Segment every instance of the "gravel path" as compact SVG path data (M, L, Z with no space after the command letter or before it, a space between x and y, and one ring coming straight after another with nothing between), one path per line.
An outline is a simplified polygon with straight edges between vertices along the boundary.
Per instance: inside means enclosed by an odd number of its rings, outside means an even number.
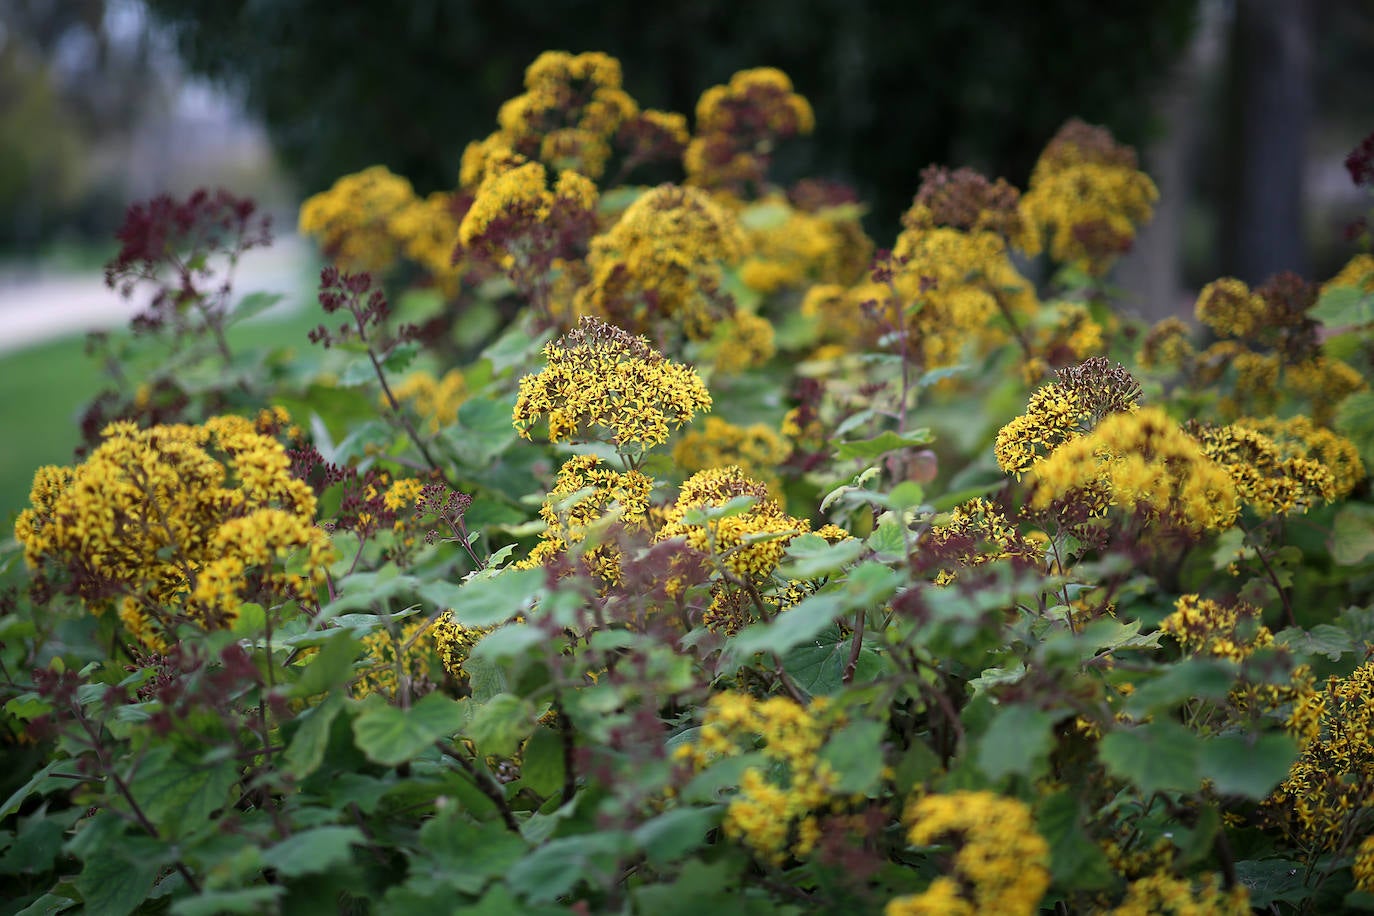
M125 325L143 304L137 298L127 301L106 287L101 273L59 274L0 278L0 355L58 338ZM311 245L294 234L277 238L269 248L250 251L242 258L233 280L236 295L259 291L283 293L287 297L269 313L284 314L306 303L317 281L311 267L316 259Z

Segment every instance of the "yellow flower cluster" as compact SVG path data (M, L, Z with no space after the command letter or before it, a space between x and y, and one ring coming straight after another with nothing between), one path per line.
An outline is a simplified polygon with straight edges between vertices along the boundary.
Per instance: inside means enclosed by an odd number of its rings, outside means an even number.
M732 317L721 322L713 338L714 354L712 358L712 365L715 372L725 375L733 375L750 368L765 364L775 353L775 330L769 321L753 312L740 309Z
M469 679L464 667L474 645L495 628L468 628L457 623L451 610L445 610L433 623L430 630L430 637L439 654L444 670L460 683L466 684Z
M1357 448L1353 442L1299 414L1284 420L1273 417L1239 419L1232 425L1255 430L1269 437L1284 458L1303 458L1318 462L1331 474L1333 487L1331 499L1339 499L1348 495L1365 476L1365 470Z
M376 692L390 698L397 697L402 689L397 671L403 671L411 691L417 686L422 687L442 678L441 666L432 654L432 638L425 632L430 622L422 616L404 621L396 634L382 628L363 637L366 666L351 688L352 695L359 699Z
M630 529L647 530L648 503L653 480L637 471L618 472L605 466L596 456L582 455L570 458L560 467L554 486L543 503L539 514L548 527L527 559L516 565L522 568L532 568L584 541L590 526L604 518L614 509L619 509L619 522ZM582 554L582 561L592 574L608 584L619 584L621 580L620 551L616 544L597 544Z
M555 442L578 438L607 441L623 452L642 451L665 442L672 430L691 420L695 413L711 409L711 397L693 369L666 359L645 341L593 318L584 318L575 329L544 348L548 364L541 372L521 378L513 422L522 437L530 439L530 430L542 417L548 417L549 439Z
M1205 599L1195 594L1186 594L1177 599L1174 611L1159 624L1160 631L1176 639L1185 652L1191 655L1202 655L1240 661L1250 656L1255 650L1274 645L1273 633L1261 623L1261 610L1243 602L1224 607L1211 599Z
M1140 366L1147 370L1179 368L1195 358L1196 352L1191 340L1191 330L1186 322L1176 317L1170 317L1159 322L1147 333L1137 354L1137 360Z
M1136 410L1140 389L1123 369L1109 370L1105 358L1085 362L1078 370L1060 370L1057 380L1040 387L1029 397L1026 411L1001 428L995 441L995 452L1001 471L1020 478L1061 446L1089 432L1109 414Z
M400 247L392 229L392 220L414 203L415 196L409 181L379 165L339 178L330 189L312 196L303 203L299 215L299 229L301 233L318 239L326 255L345 270L383 272L395 263Z
M733 465L739 467L743 475L764 482L772 499L783 501L781 481L775 470L789 457L792 446L780 435L762 423L741 427L718 418L707 418L704 431L693 430L683 435L673 450L673 463L685 473L694 473L705 469Z
M1198 443L1160 408L1148 408L1110 415L1097 424L1093 431L1056 448L1048 457L1035 464L1031 505L1043 511L1056 499L1071 498L1085 502L1091 515L1103 515L1112 507L1140 513L1148 520L1163 519L1182 529L1194 531L1223 530L1235 522L1240 504L1234 483L1226 470L1205 455Z
M551 189L548 184L549 174L539 162L528 162L509 169L491 173L478 186L474 200L459 226L458 240L464 248L475 249L487 255L496 255L506 267L514 260L524 240L522 231L544 222L557 206L571 214L590 215L596 208L598 192L591 180L575 171L563 170Z
M1374 293L1374 254L1363 253L1356 255L1333 277L1323 285L1323 292L1339 287L1352 287L1364 293Z
M701 470L683 483L677 500L668 510L656 537L661 541L681 536L692 549L716 557L730 574L752 584L771 576L782 558L787 545L797 535L810 531L809 521L790 516L771 498L765 485L748 477L736 466ZM690 511L720 507L737 496L752 496L756 502L743 513L699 523L689 523L686 516Z
M455 208L456 202L453 193L435 192L423 199L413 198L390 217L388 227L392 236L398 241L405 256L423 268L446 296L452 297L457 294L464 269L463 261L455 263L453 257L459 235L460 222Z
M1361 842L1356 851L1355 858L1352 868L1356 889L1365 893L1374 893L1374 835L1370 835Z
M505 102L498 114L499 131L471 146L464 154L462 183L471 188L483 180L486 165L515 153L527 160L538 161L558 170L572 169L592 179L601 177L611 153L610 141L622 123L638 114L638 103L623 90L620 61L599 51L574 55L564 51L551 51L542 54L525 70L525 92Z
M1225 426L1197 425L1190 428L1190 433L1199 443L1204 454L1222 466L1231 477L1239 497L1261 517L1304 512L1317 501L1330 502L1335 496L1335 478L1329 469L1319 461L1286 453L1267 435L1248 425L1234 424Z
M1081 362L1102 352L1105 347L1104 327L1084 304L1073 302L1058 302L1042 310L1035 320L1036 337L1032 348L1049 367L1057 367Z
M627 208L613 228L593 239L587 261L591 281L578 292L573 308L580 316L595 316L637 334L647 334L661 343L709 339L717 321L733 313L733 301L723 292L724 268L738 263L745 252L747 241L734 216L702 190L663 184L644 193Z
M951 844L956 848L949 866L950 874L937 877L923 893L892 900L885 909L885 916L906 916L919 913L974 914L995 913L1011 916L1035 914L1050 883L1048 843L1036 832L1030 808L1018 800L983 791L926 795L909 804L904 820L909 826L907 840L916 847Z
M1239 882L1229 890L1225 889L1218 875L1206 875L1195 885L1191 879L1174 877L1167 872L1160 872L1130 882L1124 901L1108 912L1113 916L1208 916L1248 916L1251 912L1248 888Z
M1269 305L1262 296L1250 290L1246 284L1234 278L1221 278L1202 288L1195 306L1196 316L1201 323L1222 335L1244 339L1253 336L1264 327L1269 317Z
M833 792L839 776L819 755L827 737L844 720L829 710L825 698L815 698L808 707L782 696L760 700L743 693L728 692L715 695L708 703L697 743L680 747L676 755L699 772L715 762L759 750L767 765L748 767L742 775L738 791L728 806L723 826L725 835L744 844L763 862L778 867L790 856L803 860L812 853L822 834L818 816L836 801Z
M429 372L422 370L413 372L393 387L393 394L399 402L409 405L425 424L425 428L431 435L456 422L458 409L466 399L468 394L464 374L459 369L452 369L438 380Z
M73 577L70 586L97 613L118 597L120 617L132 636L159 652L175 638L178 624L190 623L207 630L230 627L244 601L266 605L309 598L335 555L326 533L315 525L316 498L307 485L291 476L285 448L245 418L224 415L199 426L175 425L139 429L130 422L113 423L103 431L103 441L78 468L42 468L35 476L31 508L20 513L15 530L30 567L66 568Z
M1107 130L1073 120L1064 125L1043 152L1032 172L1029 188L1019 202L1025 230L1020 242L1024 251L1032 256L1047 249L1057 263L1074 265L1095 276L1106 272L1118 256L1131 248L1138 226L1151 218L1158 191L1150 177L1138 169L1134 150L1117 143Z
M947 522L933 527L924 540L923 547L962 566L976 566L1000 560L1014 559L1030 565L1042 566L1044 547L1022 535L1013 522L1008 519L1000 507L980 497L968 501L954 508ZM954 579L955 573L943 569L936 582L946 584Z
M1319 737L1307 744L1285 780L1265 803L1270 813L1299 845L1317 854L1339 850L1352 839L1353 827L1366 822L1374 805L1374 663L1365 663L1344 679L1330 678L1324 695L1308 705L1319 712Z
M696 110L696 132L683 154L683 162L689 183L706 188L739 190L747 184L760 184L765 178L772 150L778 141L800 134L809 134L814 128L814 114L808 101L794 91L790 78L782 71L772 68L756 68L736 72L727 84L710 87L700 96Z
M862 229L856 208L833 208L812 212L794 209L782 195L771 195L740 212L740 220L747 236L749 253L740 266L740 279L746 287L765 295L814 283L852 284L858 280L870 262L873 245Z

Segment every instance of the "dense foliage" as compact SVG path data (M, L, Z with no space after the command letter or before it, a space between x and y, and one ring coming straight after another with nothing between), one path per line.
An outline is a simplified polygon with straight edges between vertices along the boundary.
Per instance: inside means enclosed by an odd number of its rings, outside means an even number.
M458 188L425 197L380 165L345 177L301 207L300 224L328 254L311 341L236 352L224 330L271 303L226 284L237 257L271 238L251 203L220 191L132 208L107 275L112 289L148 295L132 336L93 340L114 385L92 403L72 465L39 469L4 560L9 589L0 608L0 912L225 913L797 912L986 913L1320 912L1374 906L1374 516L1364 469L1373 458L1374 256L1361 253L1322 287L1286 274L1253 289L1224 277L1201 291L1195 317L1143 329L1118 312L1106 275L1153 209L1156 187L1108 130L1070 120L1041 153L1025 190L966 169L928 168L890 248L874 251L853 194L824 182L772 183L773 152L814 125L812 107L777 69L744 70L702 94L694 117L643 108L622 87L619 61L601 54L544 53L463 160ZM644 167L681 168L681 184L635 185ZM1374 139L1350 157L1351 177L1371 183Z

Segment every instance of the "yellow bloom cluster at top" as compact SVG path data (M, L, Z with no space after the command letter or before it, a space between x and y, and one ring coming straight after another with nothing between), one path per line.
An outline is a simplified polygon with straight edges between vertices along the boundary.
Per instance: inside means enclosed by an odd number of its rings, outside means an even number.
M728 84L708 88L699 99L696 111L696 130L682 157L689 183L706 188L743 191L748 184L759 185L764 180L775 144L780 140L811 132L814 128L814 114L808 101L795 91L788 75L774 68L755 68L734 73Z
M782 696L760 700L744 693L728 692L714 695L708 704L696 744L683 745L677 752L678 759L687 762L698 772L715 762L753 752L757 743L767 765L747 767L740 780L739 789L727 808L723 829L725 835L746 845L763 863L781 865L790 855L803 860L812 853L822 834L818 815L839 800L832 793L840 777L819 755L832 730L843 724L843 718L829 709L825 698L814 698L808 707Z
M611 229L593 239L587 262L591 281L578 292L574 307L577 315L598 317L633 333L649 335L661 344L710 338L716 322L733 314L733 302L721 292L725 268L739 263L747 242L734 216L702 190L665 184L644 193L629 206Z
M451 259L459 228L451 194L437 192L423 199L416 196L410 182L379 165L340 178L329 190L314 195L303 202L299 215L299 231L318 240L330 260L349 272L382 272L393 266L402 254L419 264L448 292L455 290L462 270Z
M544 347L548 364L541 372L521 378L513 423L520 435L530 439L530 430L541 418L548 417L549 441L558 442L578 438L606 441L624 453L642 451L665 442L672 431L690 420L697 412L711 409L711 397L694 369L668 360L651 348L646 341L592 318L584 318L574 330Z
M595 209L598 195L595 183L575 171L563 170L551 189L548 185L548 174L544 166L537 162L528 162L509 169L490 173L477 188L475 199L460 224L458 239L464 247L483 245L511 248L503 243L511 240L504 237L525 224L536 224L549 218L555 206L563 206L574 212L589 214ZM493 225L504 221L513 225L498 233L492 233ZM484 237L490 233L501 237L493 239ZM514 257L507 251L506 258Z
M1240 424L1222 426L1197 425L1189 430L1201 445L1203 453L1221 465L1233 479L1239 497L1261 517L1302 512L1317 502L1330 502L1336 495L1335 479L1331 471L1318 460L1285 452L1273 439L1253 427Z
M335 555L328 536L315 525L316 497L307 484L291 476L285 448L245 418L224 415L199 426L175 425L140 429L130 422L113 423L103 431L103 442L76 468L43 467L35 476L31 507L20 514L15 531L31 567L48 565L73 571L70 588L98 613L117 599L120 617L131 634L147 647L161 651L175 639L177 626L188 622L207 630L230 627L245 601L270 605L308 599Z
M1219 874L1204 875L1195 885L1192 879L1175 877L1164 870L1132 881L1122 902L1108 912L1108 916L1157 916L1161 914L1204 914L1208 916L1248 916L1252 912L1248 887L1238 882L1229 890L1224 887Z
M1134 149L1118 143L1107 130L1074 119L1064 125L1043 151L1032 172L1029 188L1019 202L1024 231L1019 247L1032 256L1047 249L1056 262L1073 265L1095 276L1107 272L1118 256L1131 248L1138 225L1149 220L1159 193L1149 176L1139 170Z
M916 847L952 843L956 848L946 874L936 878L924 893L892 899L884 910L885 916L913 916L938 913L959 916L996 913L1008 916L1029 916L1037 911L1050 882L1049 846L1036 830L1029 806L1018 800L987 792L959 792L921 796L908 806L904 820L909 826L907 840Z

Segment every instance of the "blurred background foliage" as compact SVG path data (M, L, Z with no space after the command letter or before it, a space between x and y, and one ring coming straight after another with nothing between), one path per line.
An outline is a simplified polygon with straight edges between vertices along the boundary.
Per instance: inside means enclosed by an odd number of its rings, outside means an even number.
M692 113L699 93L743 68L766 65L784 69L817 111L813 141L784 151L777 177L823 176L852 182L872 207L871 229L889 231L917 188L920 169L931 163L965 164L1023 181L1043 144L1070 114L1108 125L1129 143L1150 139L1147 95L1165 79L1193 29L1198 0L1173 0L1113 7L1085 0L977 0L961 3L830 0L704 0L648 5L630 0L515 0L498 4L465 0L414 0L394 9L321 0L148 0L151 11L171 28L190 69L241 88L251 109L262 114L286 166L308 192L326 188L339 176L378 162L411 179L420 193L454 186L462 147L493 130L499 104L519 91L524 67L544 49L603 50L622 60L626 89L644 105Z

